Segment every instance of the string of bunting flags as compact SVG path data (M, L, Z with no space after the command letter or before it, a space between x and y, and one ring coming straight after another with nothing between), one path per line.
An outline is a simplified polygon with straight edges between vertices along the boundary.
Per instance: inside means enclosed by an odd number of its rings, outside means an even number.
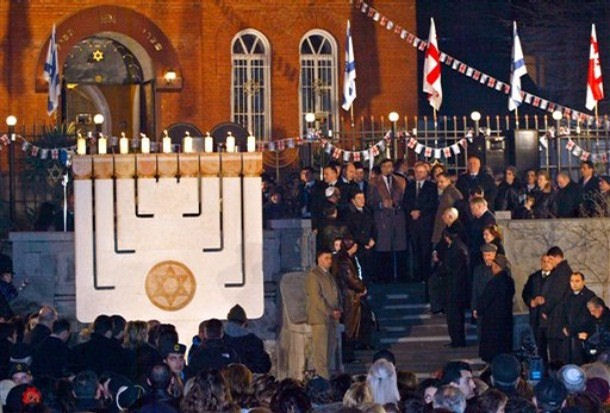
M414 134L412 134L407 131L397 133L396 139L404 141L407 148L412 150L418 155L422 155L427 158L439 159L444 158L448 159L455 155L459 155L461 151L460 147L466 148L468 142L472 142L473 134L473 130L468 130L465 136L453 144L442 147L431 147L419 142ZM380 155L387 147L390 143L391 139L391 131L388 131L383 138L367 149L356 151L346 150L336 146L331 142L323 138L320 140L326 153L336 160L341 159L345 162L353 161L357 162L361 161L366 162L371 160Z
M69 166L73 155L74 155L76 146L74 145L64 147L44 148L31 143L26 138L21 135L15 134L14 137L14 141L21 140L21 149L27 156L43 159L41 160L50 159L57 160L65 166ZM11 139L7 134L3 134L0 138L0 150L5 147L11 144Z
M354 4L362 13L408 43L413 47L423 52L428 47L428 42L416 36L363 0L355 0ZM508 95L510 94L510 84L499 80L492 76L466 64L458 59L441 51L439 60L453 70L487 87ZM521 95L525 103L550 113L557 111L561 112L564 118L576 121L591 123L595 122L595 116L578 111L524 91L521 91Z
M391 140L391 131L387 131L384 137L366 149L355 151L343 149L333 144L331 140L324 137L319 133L309 134L306 139L300 137L261 142L259 144L259 151L281 151L308 143L320 142L326 153L336 160L341 159L345 162L354 161L354 162L367 161L374 159L385 151ZM417 154L429 158L441 159L443 157L448 158L461 153L460 147L465 148L468 142L472 142L473 132L470 128L463 138L450 145L443 147L431 147L417 141L415 129L412 135L409 131L398 132L395 137L399 141L404 141L406 148L413 150ZM21 149L26 155L44 160L48 159L59 160L64 166L69 166L72 157L75 153L76 145L64 147L44 148L30 142L23 136L16 134L15 140L21 140ZM0 137L0 150L11 143L9 136L5 134ZM117 137L109 137L110 146L116 146ZM152 147L156 142L151 142Z

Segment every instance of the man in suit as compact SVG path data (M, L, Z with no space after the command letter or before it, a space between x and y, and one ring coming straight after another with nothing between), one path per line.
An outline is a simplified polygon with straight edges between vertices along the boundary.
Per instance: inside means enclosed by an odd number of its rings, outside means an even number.
M338 173L336 164L330 163L323 167L323 181L317 182L312 191L311 211L312 221L312 230L319 230L322 221L324 217L324 210L330 204L327 199L326 194L326 189L329 187L336 187L338 183Z
M579 206L581 202L581 189L578 184L574 183L567 172L562 171L558 174L556 179L559 188L553 200L553 212L556 217L561 218L571 218L579 216Z
M329 363L336 350L336 324L340 317L338 290L334 277L330 272L332 264L332 253L328 250L322 250L317 252L317 266L310 271L305 282L307 297L307 318L312 330L312 346L313 364L317 374L329 380Z
M567 261L564 258L562 250L558 246L553 246L546 252L554 265L548 280L544 284L542 291L542 296L544 299L541 309L541 326L545 331L548 343L550 361L561 361L564 354L563 349L564 341L565 337L562 331L563 327L563 305L570 290L570 277L573 272Z
M351 201L349 205L345 219L345 223L349 232L354 240L358 245L356 257L361 268L361 272L364 279L368 281L371 276L371 256L372 250L375 244L375 231L373 217L372 213L366 205L366 201L364 193L357 191L352 194Z
M312 209L313 193L316 182L313 173L313 169L310 167L305 167L300 170L299 185L299 208L301 218L307 219L312 217Z
M349 162L343 166L341 177L338 179L337 186L340 191L340 200L337 206L339 211L339 216L343 215L346 211L351 199L352 193L358 190L358 186L354 181L356 173L355 167L353 163Z
M546 364L548 361L548 349L546 333L546 329L541 329L541 308L545 301L542 293L544 285L549 278L553 267L553 259L545 254L541 258L540 270L530 274L522 292L522 298L524 302L528 307L529 311L529 320L536 342L538 353Z
M587 308L587 302L596 295L585 286L585 278L583 273L579 272L574 272L570 277L570 291L564 304L564 310L563 319L564 326L562 331L565 336L567 341L565 347L566 353L563 358L566 362L580 365L585 362L585 357L583 349L583 333L587 332L591 321L591 317Z
M377 278L388 280L395 274L404 280L406 272L406 224L403 203L406 184L405 179L393 173L393 164L391 159L385 159L380 166L381 174L377 176L369 184L367 197L369 206L373 212L377 236L375 248L378 253L378 259Z
M485 198L491 209L495 203L495 198L497 194L497 188L494 179L482 169L480 158L475 155L469 155L467 162L467 171L461 175L458 179L456 186L461 192L464 197L468 196L473 188L480 187L483 189Z
M461 193L452 183L448 173L442 172L436 175L437 191L439 197L437 210L435 215L433 232L431 241L434 245L440 241L442 232L445 226L442 216L447 209L456 206L456 202L464 200Z
M598 214L596 202L599 196L600 191L599 188L599 179L595 174L594 166L592 161L587 160L582 162L580 167L581 177L579 184L582 192L582 198L580 206L581 211L581 216L590 217L595 216Z
M407 226L411 248L413 254L414 270L413 277L415 281L426 281L429 275L430 269L431 249L431 241L434 219L438 205L438 195L436 186L428 180L428 168L424 162L417 162L414 167L415 180L408 183L405 190L404 203L404 208L407 221Z
M367 193L368 185L368 183L366 179L366 173L364 167L364 165L360 162L356 162L354 163L355 169L355 174L354 181L360 191L361 191L365 194Z
M496 224L495 216L489 211L486 199L482 197L475 196L469 202L471 214L473 218L469 223L468 228L468 232L471 266L475 266L482 262L482 257L480 252L480 248L485 242L483 238L483 228Z

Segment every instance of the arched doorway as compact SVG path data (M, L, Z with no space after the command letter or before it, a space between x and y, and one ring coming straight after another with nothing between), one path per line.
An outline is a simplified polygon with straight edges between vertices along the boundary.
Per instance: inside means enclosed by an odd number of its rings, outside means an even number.
M160 93L181 91L183 82L183 75L179 57L176 50L169 39L157 24L147 16L127 7L103 5L83 9L59 22L56 28L56 35L58 46L59 67L64 68L69 54L73 54L81 42L94 38L112 40L111 47L123 48L132 55L140 66L143 80L139 85L140 93L134 93L134 99L130 102L132 119L128 126L132 130L124 130L129 134L139 130L147 133L151 138L158 137L156 132L160 127L156 104ZM106 84L102 77L102 82L81 83L82 99L88 102L87 106L97 109L104 107L102 96L106 98L106 94L100 94L98 89ZM35 88L38 93L46 93L49 86L42 75L48 47L48 39L39 51L38 66ZM115 113L111 110L109 119L102 110L98 110L112 123L105 126L107 132L118 135L121 130L118 125L126 125L117 119ZM75 113L65 114L65 105L62 104L62 118L67 121L69 116L74 117ZM62 83L68 84L62 71ZM113 106L107 101L109 107Z
M138 136L141 131L150 134L154 134L154 112L148 109L154 107L154 102L148 101L154 98L154 83L152 79L146 79L142 64L133 52L119 40L121 36L103 33L82 40L72 47L65 59L62 72L64 81L63 96L63 118L68 122L75 122L77 129L85 131L94 130L93 118L96 113L101 113L105 120L101 126L103 133L117 137L122 131L129 136ZM140 53L145 67L149 66L148 57Z

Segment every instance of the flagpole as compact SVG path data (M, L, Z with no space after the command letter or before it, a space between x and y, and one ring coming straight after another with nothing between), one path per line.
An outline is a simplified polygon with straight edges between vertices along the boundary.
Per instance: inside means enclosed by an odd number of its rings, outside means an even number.
M350 107L350 114L351 128L354 128L355 126L354 120L354 116L353 103L352 104Z
M515 108L515 120L516 128L518 131L519 127L519 119L518 108L519 107Z

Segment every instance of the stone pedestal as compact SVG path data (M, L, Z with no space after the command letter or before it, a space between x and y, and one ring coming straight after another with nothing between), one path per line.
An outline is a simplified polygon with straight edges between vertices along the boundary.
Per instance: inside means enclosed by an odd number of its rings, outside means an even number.
M12 246L12 254L15 277L15 285L20 285L25 278L31 282L28 287L20 293L18 298L11 304L16 311L36 310L40 304L50 304L56 307L60 314L67 317L75 317L75 283L74 260L74 234L70 232L12 232L9 236Z

